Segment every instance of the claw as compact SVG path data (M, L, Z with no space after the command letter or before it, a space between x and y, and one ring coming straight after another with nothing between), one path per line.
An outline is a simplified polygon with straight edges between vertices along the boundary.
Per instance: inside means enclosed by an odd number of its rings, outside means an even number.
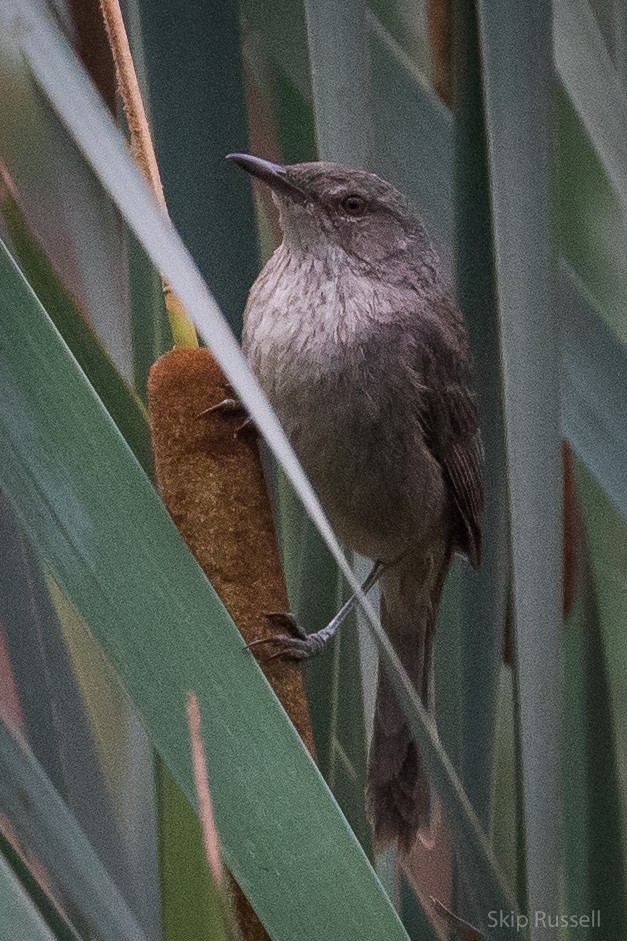
M316 652L316 645L312 645L308 644L307 640L297 637L285 635L274 635L274 636L253 641L246 645L245 649L249 649L254 646L269 644L277 645L280 649L262 659L267 662L276 659L294 660L298 661L306 659Z
M227 397L220 402L204 410L196 416L199 418L207 417L207 416L216 412L221 412L225 414L238 414L245 413L245 409L239 400Z
M292 613L286 612L268 612L264 615L269 621L279 627L282 626L290 631L292 635L304 639L308 636L306 632L298 622L296 618Z
M251 417L247 417L243 423L239 426L237 428L234 433L234 438L238 439L240 435L246 432L251 433L257 434L258 433L256 425Z
M293 614L282 612L268 612L265 616L271 623L289 630L290 634L280 634L254 640L247 644L244 649L266 645L274 645L280 648L274 653L262 658L267 661L281 658L291 660L302 660L308 658L312 653L316 652L317 644L309 639L309 635L302 628Z

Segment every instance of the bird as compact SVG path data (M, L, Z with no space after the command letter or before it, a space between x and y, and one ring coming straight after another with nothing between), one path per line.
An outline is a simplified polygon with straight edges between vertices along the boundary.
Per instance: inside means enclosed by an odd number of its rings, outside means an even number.
M364 589L379 581L381 622L426 708L434 718L433 642L441 591L454 554L461 554L475 569L480 565L483 500L481 447L469 344L464 319L446 282L441 261L416 210L395 186L373 173L328 162L311 162L282 166L249 154L231 154L228 158L271 189L284 238L250 289L243 320L243 353L273 407L334 528L348 547L374 561ZM429 833L435 804L423 764L388 675L380 668L365 797L378 851L393 842L406 854L420 834ZM284 620L291 630L269 639L276 649L273 656L304 659L318 652L334 634L351 606L350 601L324 630L308 634L289 616Z

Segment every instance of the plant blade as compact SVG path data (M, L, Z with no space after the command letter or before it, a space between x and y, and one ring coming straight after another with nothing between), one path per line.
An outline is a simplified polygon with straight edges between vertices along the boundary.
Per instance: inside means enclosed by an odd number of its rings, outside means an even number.
M485 91L503 366L512 541L513 589L520 702L529 906L531 911L560 911L563 852L560 764L562 700L561 470L558 323L552 319L555 282L551 237L549 136L552 80L551 9L543 2L495 5L479 0L478 8ZM541 929L532 921L530 938L541 937Z
M73 911L80 914L105 941L145 941L145 936L78 825L28 748L15 737L4 723L0 721L0 806L15 828L71 903Z
M25 891L9 867L4 857L0 853L0 909L2 916L0 923L0 941L55 941L54 936L43 920Z

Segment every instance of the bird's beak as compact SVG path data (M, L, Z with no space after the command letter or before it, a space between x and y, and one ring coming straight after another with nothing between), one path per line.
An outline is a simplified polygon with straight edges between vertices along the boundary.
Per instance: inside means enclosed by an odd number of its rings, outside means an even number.
M306 202L309 198L303 189L290 179L285 168L281 166L252 155L234 153L227 155L226 159L233 161L243 169L263 182L280 195L284 195L297 202Z

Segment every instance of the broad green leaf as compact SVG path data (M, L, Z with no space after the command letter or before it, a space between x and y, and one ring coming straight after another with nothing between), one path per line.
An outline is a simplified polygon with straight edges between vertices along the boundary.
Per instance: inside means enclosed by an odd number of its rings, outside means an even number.
M425 87L424 79L413 63L374 16L370 16L371 44L371 70L376 79L372 86L372 98L374 129L374 169L397 185L415 204L449 272L452 268L453 230L452 180L453 174L452 118L450 112L435 94Z
M376 17L396 44L400 47L407 58L423 76L426 84L431 82L432 53L430 43L428 0L423 0L407 5L400 3L388 3L383 0L371 0L369 7L372 12L369 16Z
M310 105L311 99L311 91L309 65L304 52L307 48L307 31L304 4L299 0L273 0L262 5L252 0L243 0L242 9L247 28L257 41L262 43L268 55L272 58L288 80L290 86Z
M186 691L195 690L200 701L216 819L227 863L274 939L405 938L404 931L359 846L254 660L243 652L241 637L186 547L164 507L23 279L3 252L1 262L0 395L11 407L2 413L0 478L20 517L65 593L73 600L116 667L142 715L155 744L191 803L194 796L185 714Z
M0 910L2 914L0 921L0 941L57 941L54 936L8 865L4 857L0 854Z
M71 813L26 745L18 740L4 723L0 721L0 810L11 820L17 833L44 867L55 888L68 902L68 912L74 921L75 916L87 922L103 941L144 941L145 936Z
M473 5L464 5L457 13L456 28L458 51L454 145L455 167L456 295L467 321L474 362L473 376L478 398L478 407L484 457L483 475L485 503L482 525L482 557L480 571L473 572L465 565L460 572L462 601L460 637L460 732L461 744L460 775L470 799L485 829L490 821L491 774L500 667L502 656L509 575L509 552L507 476L503 424L495 267L491 240L492 236L486 131L476 17Z
M142 36L135 39L142 42L156 152L171 217L235 331L239 332L247 293L257 273L258 257L251 188L224 158L228 153L247 151L247 119L240 45L239 9L236 0L229 0L218 5L177 3L174 17L170 6L154 0L137 0Z
M316 153L315 130L312 110L309 98L302 94L299 88L292 83L282 70L274 62L269 69L272 80L273 98L276 102L275 108L276 116L277 134L284 163L304 162L315 159Z
M478 17L485 92L495 258L498 288L512 539L513 608L516 625L516 660L519 682L529 911L560 911L563 852L560 763L560 739L562 715L561 582L561 474L558 321L554 314L555 283L551 224L549 151L552 79L551 9L546 3L532 2L522 5L496 5L478 0ZM534 923L530 928L530 939L540 938L543 930Z
M366 1L362 0L346 0L341 5L329 0L305 0L309 57L311 69L313 98L319 159L333 161L349 166L371 168L373 143L370 74L370 57Z

